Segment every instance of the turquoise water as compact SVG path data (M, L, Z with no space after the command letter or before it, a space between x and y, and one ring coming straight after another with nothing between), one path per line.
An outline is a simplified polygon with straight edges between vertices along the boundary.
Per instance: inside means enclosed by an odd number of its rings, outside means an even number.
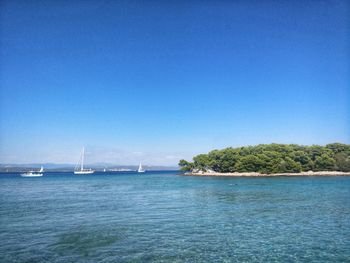
M213 178L179 176L174 172L149 172L143 175L129 173L115 174L106 173L84 176L75 176L71 174L48 174L41 178L22 178L17 175L0 175L0 262L350 262L350 177L260 178Z

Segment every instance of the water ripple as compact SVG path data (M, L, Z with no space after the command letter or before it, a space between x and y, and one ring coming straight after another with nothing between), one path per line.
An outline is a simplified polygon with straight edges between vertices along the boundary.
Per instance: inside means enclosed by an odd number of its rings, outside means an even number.
M178 176L174 173L147 173L142 176L132 173L120 175L99 175L80 177L69 175L54 175L32 180L24 180L17 176L0 176L0 262L187 262L349 262L350 254L350 177L316 178L209 178Z

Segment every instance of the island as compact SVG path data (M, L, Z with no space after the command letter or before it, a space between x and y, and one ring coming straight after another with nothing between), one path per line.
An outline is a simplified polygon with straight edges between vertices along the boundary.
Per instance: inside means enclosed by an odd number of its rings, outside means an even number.
M350 175L350 145L339 143L332 143L324 146L316 145L309 146L293 144L281 144L273 143L271 144L262 144L254 146L248 146L233 148L231 147L219 150L213 150L206 154L200 154L194 157L192 162L184 160L179 160L179 165L184 175L209 176L331 176Z

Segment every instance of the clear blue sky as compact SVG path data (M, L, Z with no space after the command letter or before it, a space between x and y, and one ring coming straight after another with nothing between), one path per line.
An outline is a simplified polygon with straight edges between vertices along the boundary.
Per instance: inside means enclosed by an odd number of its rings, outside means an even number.
M190 158L193 154L230 146L276 142L281 143L324 144L337 141L350 144L350 6L348 1L107 1L5 1L1 2L1 65L0 161L21 163L38 162L74 163L78 158L80 149L84 144L88 149L88 162L110 162L122 164L139 163L173 165L181 158Z

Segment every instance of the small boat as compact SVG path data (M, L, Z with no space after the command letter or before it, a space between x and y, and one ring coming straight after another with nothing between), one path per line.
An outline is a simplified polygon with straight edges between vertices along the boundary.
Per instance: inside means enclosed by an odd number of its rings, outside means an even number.
M39 171L29 171L25 173L20 174L22 178L23 177L41 177L43 176L43 172L44 170L42 165L41 168Z
M143 173L146 171L142 168L142 164L140 162L137 172L139 173Z
M94 172L94 170L90 169L84 169L84 162L85 148L83 147L82 153L78 163L77 164L74 171L74 174L80 175L89 174L93 174ZM80 165L80 170L79 168Z

